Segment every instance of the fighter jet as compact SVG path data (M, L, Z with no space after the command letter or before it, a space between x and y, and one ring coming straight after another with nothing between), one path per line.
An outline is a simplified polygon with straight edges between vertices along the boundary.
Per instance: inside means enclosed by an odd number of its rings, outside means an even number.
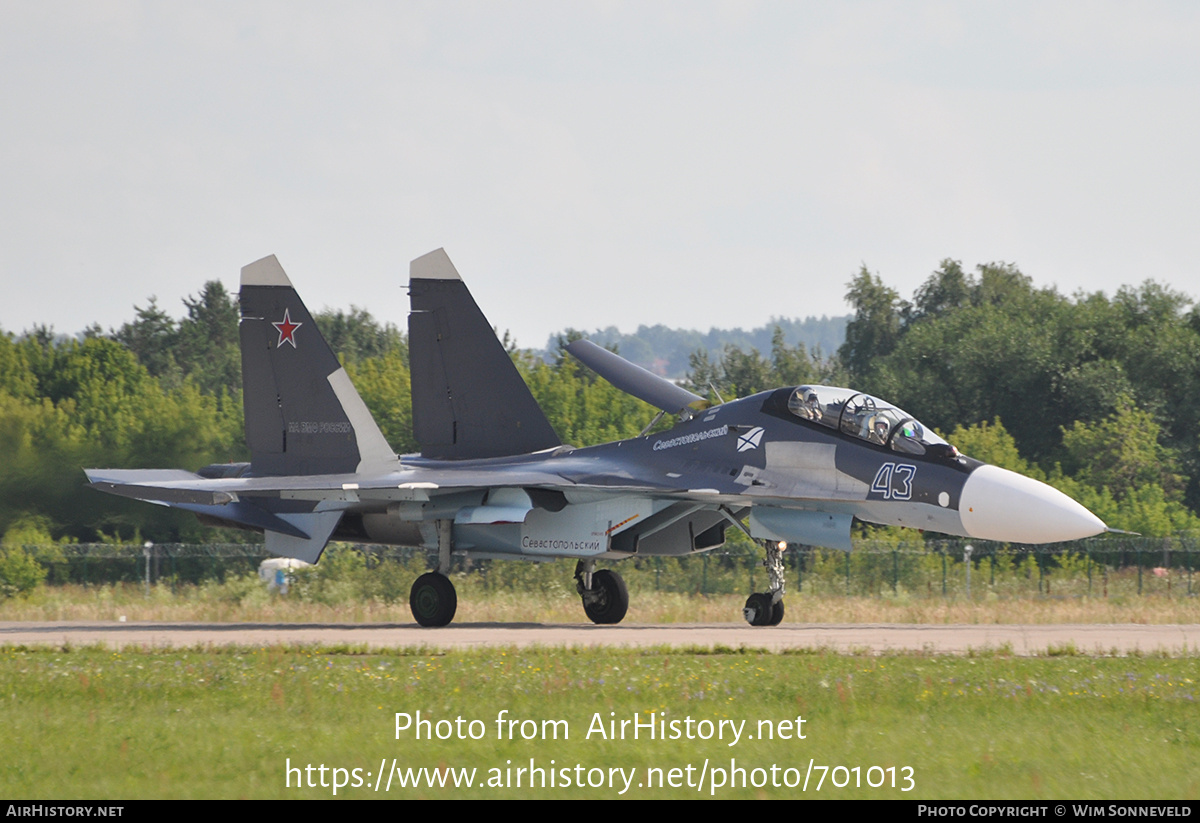
M422 626L444 626L453 620L458 598L449 574L452 558L576 558L575 582L587 617L599 624L618 624L628 611L629 594L619 572L595 565L640 556L689 556L721 547L730 527L741 531L763 548L769 586L747 599L742 616L753 626L777 625L784 616L783 552L788 543L850 550L853 519L975 538L1022 543L1058 542L1100 534L1107 526L1087 509L1047 484L971 459L898 407L863 392L820 385L788 386L716 405L583 339L570 344L568 351L620 389L670 415L671 428L608 444L579 448L562 444L446 254L441 248L411 262L409 334L414 431L420 454L395 455L274 255L241 269L240 338L248 463L215 464L198 471L87 469L90 485L101 491L189 511L210 522L261 530L270 553L316 563L330 540L422 547L437 559L435 568L414 581L409 598L413 616Z

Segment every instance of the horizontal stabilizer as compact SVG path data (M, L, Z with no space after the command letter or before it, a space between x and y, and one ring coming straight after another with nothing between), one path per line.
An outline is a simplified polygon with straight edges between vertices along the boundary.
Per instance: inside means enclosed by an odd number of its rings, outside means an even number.
M227 493L219 491L212 492L134 485L123 485L104 482L88 483L90 487L106 493L149 502L155 502L173 505L189 504L206 505L220 505L232 502L234 498Z
M686 410L699 411L709 407L708 401L666 379L652 373L585 339L580 339L569 344L566 349L579 360L617 388L671 414L680 414Z
M137 469L131 470L109 469L85 469L90 487L109 494L150 502L172 505L182 504L219 505L231 502L234 498L226 492L191 489L165 485L171 483L203 481L198 475L183 470L167 469Z
M204 478L184 470L118 470L86 469L86 473L91 481L88 485L100 491L132 499L161 504L235 524L265 531L276 531L293 537L307 539L309 534L281 517L245 500L240 500L233 494L225 491L187 488L181 484L201 484L206 482ZM150 485L150 483L180 483L176 486Z

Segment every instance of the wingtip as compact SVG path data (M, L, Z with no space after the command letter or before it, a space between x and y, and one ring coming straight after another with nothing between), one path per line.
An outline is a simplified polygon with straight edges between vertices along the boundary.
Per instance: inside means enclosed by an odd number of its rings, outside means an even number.
M411 261L410 266L410 280L461 280L461 277L443 248L439 248Z
M275 255L269 255L245 266L241 270L241 286L279 286L292 287L291 283Z

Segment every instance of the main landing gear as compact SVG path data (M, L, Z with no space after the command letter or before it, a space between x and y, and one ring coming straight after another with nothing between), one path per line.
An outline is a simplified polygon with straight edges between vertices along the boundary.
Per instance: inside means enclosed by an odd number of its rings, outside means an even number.
M752 626L775 626L781 623L784 616L784 607L783 598L785 586L782 553L786 543L763 540L760 542L767 554L763 564L767 570L769 588L767 592L751 594L747 600L743 612L744 619Z
M429 572L417 578L412 587L410 594L410 606L413 616L420 625L426 627L439 627L447 625L451 622L456 612L457 600L456 590L449 578L437 572Z
M581 596L585 613L595 624L615 624L620 622L626 614L629 603L628 589L622 577L616 571L606 570L594 571L594 560L580 560L577 564L575 575L577 590Z
M439 520L434 523L438 552L437 570L423 574L414 583L410 592L410 609L417 623L424 627L440 627L448 625L456 614L457 598L455 587L447 575L450 569L451 543L451 521Z

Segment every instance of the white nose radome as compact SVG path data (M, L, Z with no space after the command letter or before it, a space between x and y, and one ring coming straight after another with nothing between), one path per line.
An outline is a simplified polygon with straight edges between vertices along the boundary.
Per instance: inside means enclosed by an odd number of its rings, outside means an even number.
M1053 487L1016 473L990 465L983 465L972 472L966 481L960 497L959 514L966 532L974 538L1021 543L1046 543L1073 540L1095 535L1106 531L1106 525L1088 509Z

